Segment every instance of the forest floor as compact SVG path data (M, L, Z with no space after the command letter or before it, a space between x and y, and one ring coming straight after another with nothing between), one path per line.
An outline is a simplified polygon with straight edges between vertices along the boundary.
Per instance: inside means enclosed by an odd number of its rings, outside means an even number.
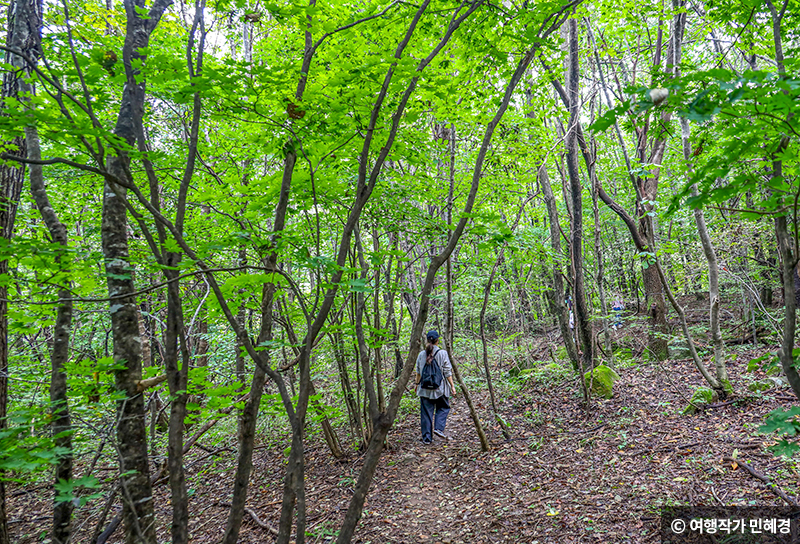
M401 543L659 543L659 508L672 505L784 505L780 498L747 471L722 458L733 457L769 478L796 501L800 487L800 462L778 458L767 450L773 439L757 432L768 411L797 405L797 400L786 387L753 394L746 387L752 380L767 377L760 371L747 373L747 361L763 351L743 351L727 362L737 396L689 417L679 414L702 379L690 360L669 360L660 364L631 359L620 362L612 400L593 399L587 411L582 405L575 378L564 372L548 375L545 368L525 381L499 387L504 394L499 407L514 436L505 441L496 425L486 429L494 448L482 453L464 398L456 396L446 430L450 440L437 439L429 446L419 442L419 413L413 408L400 415L380 462L354 542L378 544ZM320 438L308 440L307 461L308 543L331 543L343 517L363 458L358 453L336 462ZM192 514L190 526L193 543L218 543L224 530L235 460L233 450L210 456L199 450L187 457ZM243 543L262 543L274 540L268 526L278 526L285 447L272 441L256 451L248 505L264 527L246 515L239 541ZM9 516L13 542L39 542L47 523L47 498L12 488L9 494ZM159 532L168 542L170 510L168 486L156 487ZM90 517L77 533L75 542L88 542L95 521ZM476 394L476 405L487 422L491 411L487 395ZM121 541L120 529L109 542Z

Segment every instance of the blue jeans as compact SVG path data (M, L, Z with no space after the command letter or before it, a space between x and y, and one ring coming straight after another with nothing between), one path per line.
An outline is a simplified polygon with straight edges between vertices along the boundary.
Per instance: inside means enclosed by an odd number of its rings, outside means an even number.
M450 410L449 400L445 395L436 399L429 399L424 397L420 397L421 405L421 429L423 441L432 441L432 422L435 429L444 432L448 414Z

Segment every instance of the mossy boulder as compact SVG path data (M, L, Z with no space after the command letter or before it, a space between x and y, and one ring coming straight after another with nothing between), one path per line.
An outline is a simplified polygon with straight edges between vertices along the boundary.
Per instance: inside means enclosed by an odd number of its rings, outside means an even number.
M691 357L691 353L688 342L685 340L680 339L676 339L669 343L668 350L669 358L675 360L685 359Z
M535 368L539 361L535 361L525 358L519 362L508 371L509 377L517 377L525 373L525 372Z
M748 390L755 393L766 391L776 386L773 381L769 379L766 380L761 380L753 382L748 385Z
M599 365L592 370L585 373L584 379L587 389L589 389L593 395L609 399L613 397L613 383L621 377L613 370L605 365Z
M543 367L543 371L554 373L558 373L562 372L564 367L560 364L553 362L551 362Z
M685 415L690 415L696 413L698 408L712 403L718 399L717 393L708 387L699 387L695 391L690 400L690 404L681 412Z

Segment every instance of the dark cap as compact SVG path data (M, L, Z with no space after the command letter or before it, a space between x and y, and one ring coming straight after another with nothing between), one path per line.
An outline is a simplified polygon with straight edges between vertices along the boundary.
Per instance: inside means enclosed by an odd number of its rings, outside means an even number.
M438 331L434 330L430 330L427 334L427 340L431 343L433 343L437 341L439 337L439 335Z

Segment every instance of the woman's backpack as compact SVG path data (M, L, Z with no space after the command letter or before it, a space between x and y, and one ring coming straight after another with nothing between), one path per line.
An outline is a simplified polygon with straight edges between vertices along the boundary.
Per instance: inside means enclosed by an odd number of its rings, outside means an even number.
M439 349L427 358L425 365L423 367L421 377L420 384L423 389L436 390L441 386L443 378L443 373L436 359L436 355L442 350Z

